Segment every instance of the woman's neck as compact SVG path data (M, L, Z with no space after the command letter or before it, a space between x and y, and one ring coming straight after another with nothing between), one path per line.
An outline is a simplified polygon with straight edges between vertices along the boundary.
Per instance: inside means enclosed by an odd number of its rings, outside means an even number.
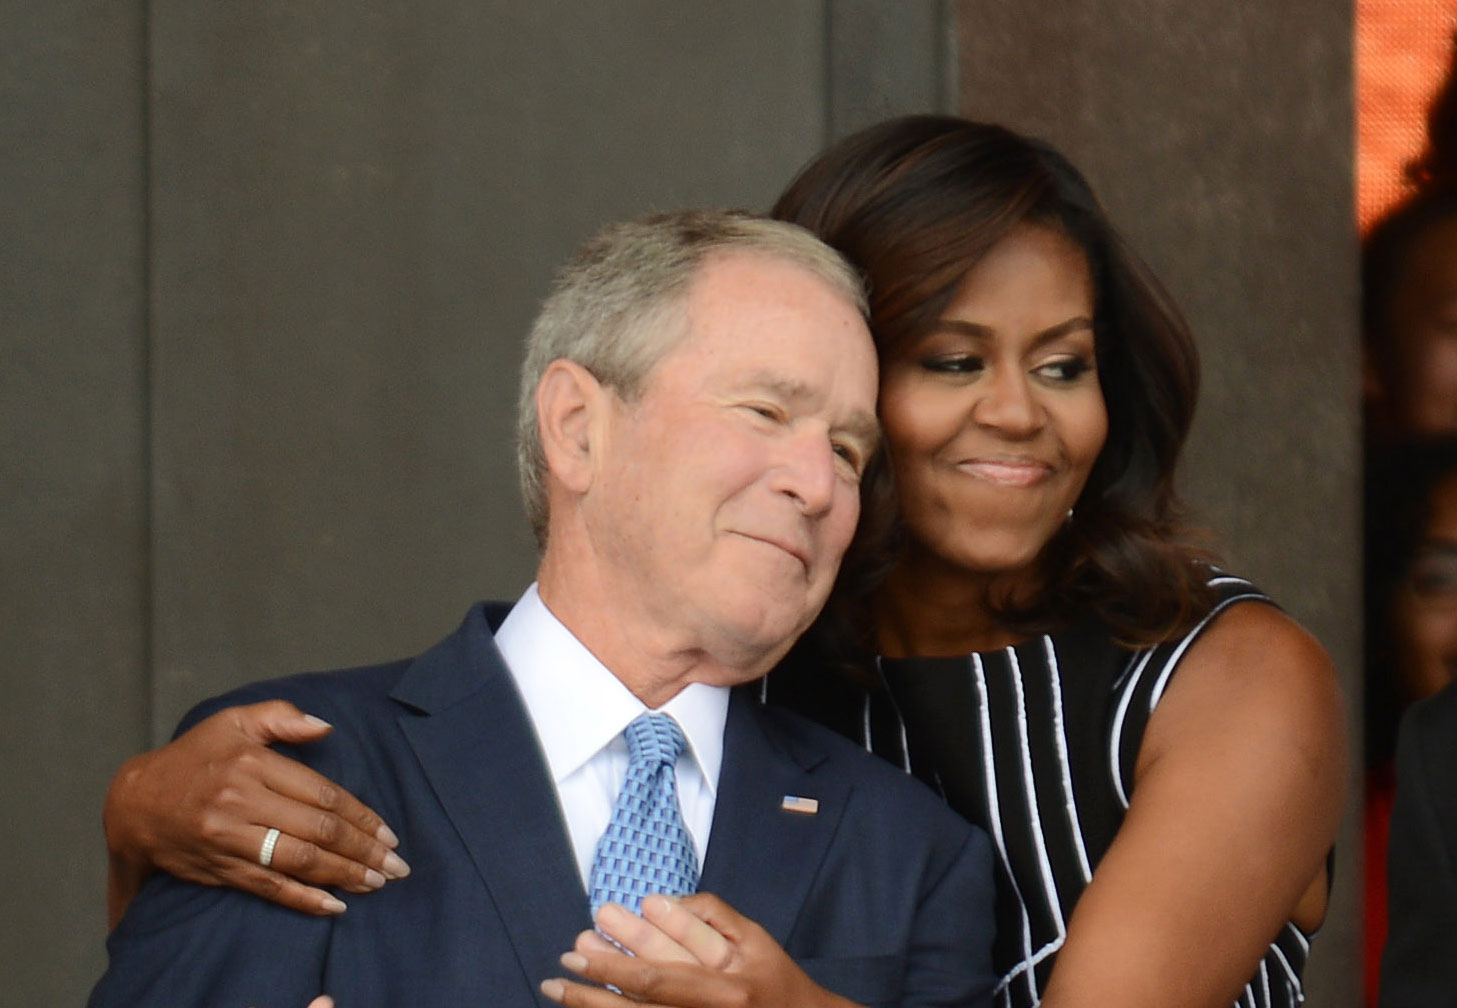
M947 657L1000 649L1020 642L1025 636L1002 625L991 607L991 600L1016 595L1025 590L1030 577L1027 571L976 573L953 567L933 557L918 557L911 553L901 558L876 593L873 610L879 652L886 657Z

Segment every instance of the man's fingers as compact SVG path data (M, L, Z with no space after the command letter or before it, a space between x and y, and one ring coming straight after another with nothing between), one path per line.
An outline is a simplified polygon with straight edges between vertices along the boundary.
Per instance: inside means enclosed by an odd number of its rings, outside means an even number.
M735 958L733 944L706 919L699 916L682 905L678 898L652 894L643 900L642 917L676 944L687 951L694 961L712 969L727 969ZM740 916L719 901L724 910L736 917Z
M603 933L637 956L660 961L698 962L693 953L652 923L614 903L607 903L599 909L595 921ZM584 953L591 950L578 947L577 952Z
M675 906L698 918L733 944L740 944L754 932L763 930L755 922L739 913L723 900L712 893L700 892L675 898Z

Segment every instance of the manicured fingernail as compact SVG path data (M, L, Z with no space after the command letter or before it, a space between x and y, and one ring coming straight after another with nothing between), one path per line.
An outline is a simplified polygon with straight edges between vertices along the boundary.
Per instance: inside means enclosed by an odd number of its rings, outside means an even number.
M584 956L574 951L570 951L563 953L560 957L560 961L563 966L574 973L582 974L587 967L588 961Z
M541 992L547 997L555 1001L560 1001L565 993L565 984L563 980L555 978L542 981L540 985Z
M332 728L333 726L328 722L311 714L305 714L305 720L315 727Z
M372 869L367 869L362 883L371 890L377 890L383 887L387 880L385 876L379 872Z
M331 896L327 896L322 902L322 908L327 912L333 914L340 914L345 912L347 908L345 903Z
M391 852L386 855L383 865L384 874L393 879L400 879L409 875L411 870L407 863L395 853Z
M381 823L377 829L375 835L376 839L380 842L391 848L397 847L399 843L398 837L396 835L387 824Z

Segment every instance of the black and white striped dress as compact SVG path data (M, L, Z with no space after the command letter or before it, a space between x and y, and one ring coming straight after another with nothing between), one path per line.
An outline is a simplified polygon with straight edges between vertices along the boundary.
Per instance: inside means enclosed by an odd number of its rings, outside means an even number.
M987 829L999 854L998 933L993 959L1002 975L995 1003L1006 1008L1037 1005L1065 936L1068 917L1117 831L1128 805L1138 753L1147 722L1189 646L1220 611L1239 600L1269 600L1245 580L1219 576L1219 603L1183 638L1135 652L1115 645L1099 625L1090 624L1039 637L1000 651L953 658L881 660L881 670L890 694L861 695L858 727L847 724L848 705L829 712L809 710L915 774L939 791L960 814ZM1287 922L1236 1004L1251 1008L1297 1005L1304 999L1301 978L1309 948L1307 936ZM787 700L800 709L821 705L802 693Z

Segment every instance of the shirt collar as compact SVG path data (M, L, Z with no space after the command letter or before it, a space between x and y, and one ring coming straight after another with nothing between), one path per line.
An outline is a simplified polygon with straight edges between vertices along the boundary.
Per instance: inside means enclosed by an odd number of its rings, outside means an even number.
M534 582L520 598L496 633L495 640L535 726L554 779L558 784L616 739L632 720L648 709L546 607ZM729 688L693 682L658 709L671 715L683 730L690 751L710 789L716 794L729 696Z

